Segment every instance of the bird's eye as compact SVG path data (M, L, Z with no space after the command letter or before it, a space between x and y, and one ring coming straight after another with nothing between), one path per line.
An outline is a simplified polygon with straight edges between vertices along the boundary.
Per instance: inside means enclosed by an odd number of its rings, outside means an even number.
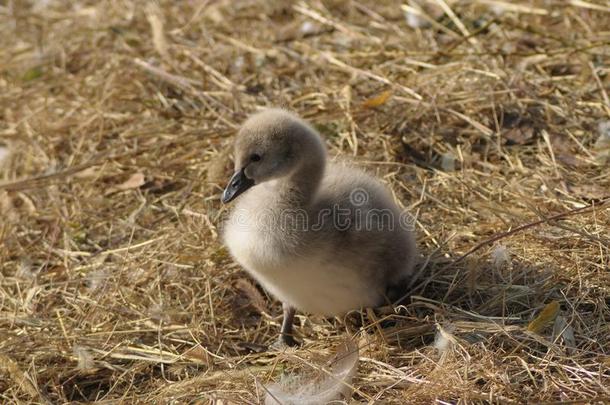
M258 154L255 153L250 156L250 160L253 162L256 162L261 160L261 156Z

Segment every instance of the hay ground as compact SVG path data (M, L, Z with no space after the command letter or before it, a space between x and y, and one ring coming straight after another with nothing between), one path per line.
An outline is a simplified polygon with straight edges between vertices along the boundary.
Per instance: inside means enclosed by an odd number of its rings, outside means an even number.
M598 126L610 120L610 12L607 1L424 1L427 17L413 22L414 9L385 1L0 1L0 400L7 403L123 402L122 403L261 403L265 394L256 386L278 380L282 373L323 365L349 333L362 347L352 400L361 403L610 402L610 177ZM304 345L295 352L264 350L278 335L281 306L262 292L228 256L218 236L226 210L218 196L231 172L230 139L246 116L261 106L285 106L308 118L323 133L332 154L351 157L384 180L402 204L416 215L422 277L406 306L356 314L345 321L299 315L297 331ZM411 28L404 13L411 13L411 23L430 21L429 27ZM433 345L435 334L444 330L445 348ZM480 244L510 230L518 230L494 242ZM557 219L551 216L592 205Z

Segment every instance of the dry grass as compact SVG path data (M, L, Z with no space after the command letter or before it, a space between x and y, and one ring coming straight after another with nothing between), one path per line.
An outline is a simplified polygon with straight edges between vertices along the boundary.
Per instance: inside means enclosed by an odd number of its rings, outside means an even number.
M503 3L495 0L425 1L433 26L410 29L400 3L353 0L303 3L164 1L154 4L132 1L9 1L0 1L0 143L11 149L0 168L0 393L3 403L88 401L258 403L264 394L256 385L278 379L284 370L305 370L329 357L348 333L362 346L354 401L374 403L487 402L491 403L571 401L597 403L610 402L610 249L609 168L595 147L600 122L609 121L610 55L609 7L605 1L538 0ZM399 201L416 214L423 275L406 307L368 312L358 322L299 316L297 330L305 344L296 352L259 351L277 337L280 305L255 287L222 247L217 234L226 211L217 198L232 169L228 149L236 127L258 106L282 105L295 110L317 125L334 154L353 157L385 180ZM557 301L561 307L532 332L527 326L546 305ZM473 247L501 233L541 220L457 260ZM439 326L450 340L442 352L432 345ZM596 207L553 219L548 217L591 204Z

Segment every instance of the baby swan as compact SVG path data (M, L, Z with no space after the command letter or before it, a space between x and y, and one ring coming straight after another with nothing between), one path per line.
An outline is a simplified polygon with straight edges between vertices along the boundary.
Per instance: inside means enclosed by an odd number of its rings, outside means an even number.
M239 197L224 230L224 240L232 256L268 291L284 303L284 315L279 342L294 346L292 331L295 309L327 316L340 315L354 309L379 306L405 293L400 288L409 282L412 273L416 250L409 217L401 213L389 194L378 181L359 170L342 165L327 163L325 146L318 133L305 122L293 114L280 109L267 109L250 117L240 129L235 142L235 172L223 194L222 201L227 203Z

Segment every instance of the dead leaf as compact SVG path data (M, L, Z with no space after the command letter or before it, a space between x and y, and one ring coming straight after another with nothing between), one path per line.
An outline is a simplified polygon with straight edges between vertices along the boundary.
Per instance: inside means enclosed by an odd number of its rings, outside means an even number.
M532 142L534 138L534 128L530 127L516 127L511 129L510 129L503 134L503 137L506 141L506 145L524 145Z
M544 307L544 308L535 319L530 322L528 326L528 331L536 333L540 333L545 327L553 322L559 313L560 305L558 301L552 301Z
M196 360L206 364L210 363L209 353L200 345L198 344L182 353L184 357Z
M145 183L145 177L143 173L138 172L133 174L126 180L126 181L116 186L115 189L120 191L137 188L141 186Z
M389 99L392 93L389 89L363 102L363 107L368 108L374 108L382 105L386 103Z

